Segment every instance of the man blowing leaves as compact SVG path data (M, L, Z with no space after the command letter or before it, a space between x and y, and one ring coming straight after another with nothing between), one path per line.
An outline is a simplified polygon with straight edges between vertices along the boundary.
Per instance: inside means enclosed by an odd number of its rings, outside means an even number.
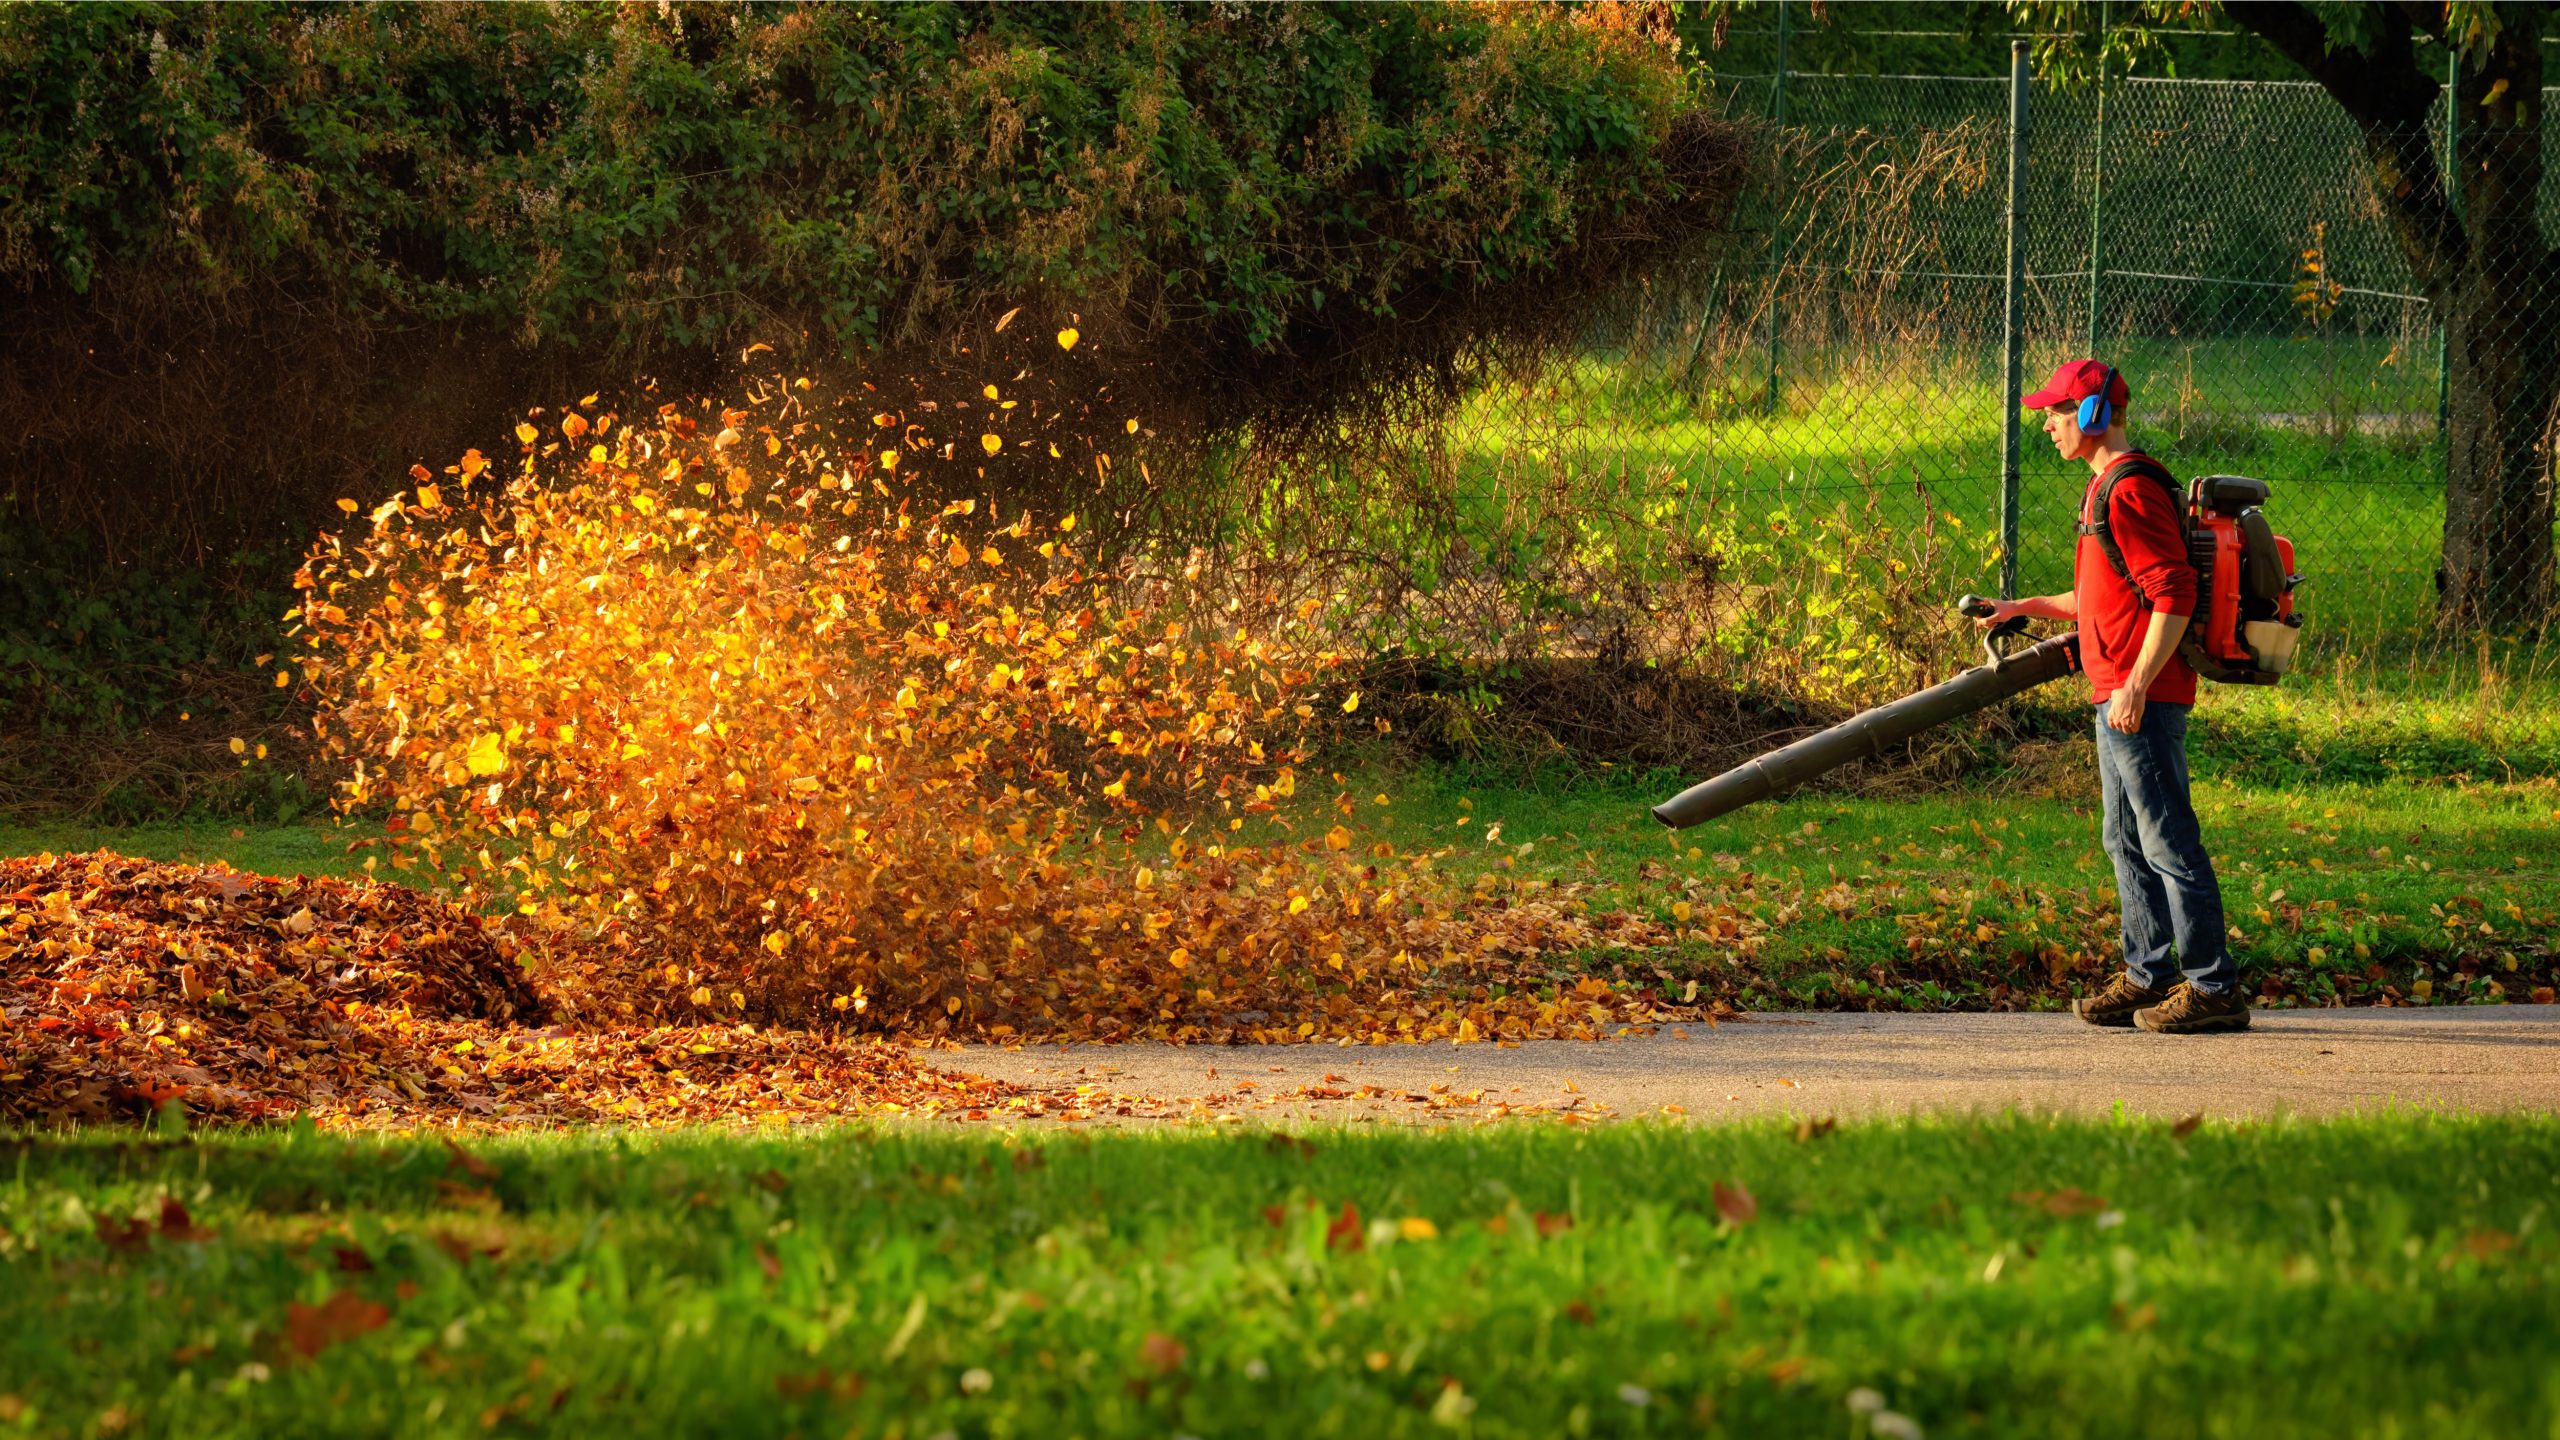
M2186 552L2182 497L2167 470L2127 442L2123 416L2130 388L2112 366L2086 359L2059 366L2047 385L2019 402L2044 411L2043 429L2063 457L2086 460L2092 475L2082 506L2072 591L1997 603L1981 622L1988 627L2019 615L2077 622L2081 661L2092 683L2103 803L2103 845L2117 873L2125 970L2097 993L2074 1001L2074 1011L2091 1024L2183 1033L2247 1029L2250 1011L2227 947L2220 891L2191 800L2185 741L2198 676L2176 650L2195 608L2199 580Z

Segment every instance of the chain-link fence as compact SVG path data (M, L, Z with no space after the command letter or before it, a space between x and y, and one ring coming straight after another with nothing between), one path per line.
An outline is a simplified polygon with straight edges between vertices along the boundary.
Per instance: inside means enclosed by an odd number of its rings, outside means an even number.
M2555 280L2519 258L2560 229L2560 157L2465 150L2454 207L2472 255L2449 316L2428 302L2362 137L2341 107L2313 84L2126 79L2068 90L1991 78L1779 74L1718 76L1717 99L1735 113L1770 121L1774 154L1736 243L1693 271L1652 276L1573 359L1533 382L1486 387L1448 437L1460 482L1523 465L1604 477L1651 498L1664 524L1699 523L1710 506L1747 512L1849 501L1875 523L1967 526L1991 553L2009 508L2019 593L2067 589L2086 466L2059 458L2030 414L2007 451L2012 368L2034 389L2060 360L2095 354L2119 366L2132 388L2131 434L2180 474L2256 474L2274 487L2270 510L2301 548L2305 610L2330 632L2418 635L2437 629L2445 586L2470 589L2467 618L2517 618L2516 595L2548 603ZM2435 158L2449 155L2443 102L2426 135L2403 137ZM1970 563L1949 586L1999 583L1998 563ZM2012 209L2012 103L2025 107ZM2519 274L2477 253L2502 244ZM2500 187L2475 206L2461 186Z

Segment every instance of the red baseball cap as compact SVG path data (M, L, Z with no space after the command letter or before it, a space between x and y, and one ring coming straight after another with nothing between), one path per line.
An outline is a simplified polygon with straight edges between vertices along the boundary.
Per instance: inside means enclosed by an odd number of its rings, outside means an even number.
M2043 409L2060 403L2074 403L2096 394L2111 368L2096 358L2066 362L2056 368L2046 386L2021 398L2019 402L2022 407ZM2129 402L2129 387L2119 371L2115 376L2108 399L2111 404L2120 407Z

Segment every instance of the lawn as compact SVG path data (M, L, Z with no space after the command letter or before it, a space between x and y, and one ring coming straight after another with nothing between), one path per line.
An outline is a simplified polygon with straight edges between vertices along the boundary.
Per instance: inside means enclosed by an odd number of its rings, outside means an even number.
M2560 1182L2560 1122L2400 1115L2311 1124L1992 1121L1710 1127L1509 1125L1454 1132L1161 1130L960 1134L858 1124L785 1135L707 1129L471 1139L261 1133L158 1144L129 1139L0 1141L0 1420L25 1433L217 1436L628 1432L813 1436L1587 1434L2530 1435L2560 1420L2546 1340L2560 1319L2549 1197Z

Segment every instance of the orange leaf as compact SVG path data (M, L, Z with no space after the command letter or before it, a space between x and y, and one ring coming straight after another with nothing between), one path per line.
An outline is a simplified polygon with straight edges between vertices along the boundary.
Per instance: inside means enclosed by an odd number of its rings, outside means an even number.
M352 1290L339 1290L317 1307L298 1301L289 1302L286 1325L288 1344L304 1358L314 1357L333 1344L353 1339L383 1327L389 1319L388 1307L366 1299Z
M1347 1199L1340 1213L1328 1226L1324 1240L1328 1248L1341 1248L1352 1251L1365 1250L1365 1233L1356 1205Z

